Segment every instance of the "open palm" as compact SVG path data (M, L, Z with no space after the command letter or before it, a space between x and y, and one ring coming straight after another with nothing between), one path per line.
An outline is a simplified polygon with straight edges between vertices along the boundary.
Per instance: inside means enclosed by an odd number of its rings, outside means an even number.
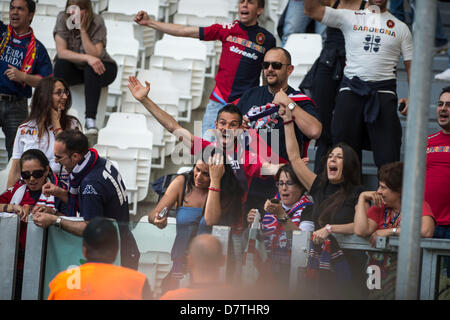
M129 82L128 87L133 96L139 101L140 101L147 97L148 94L150 90L150 83L146 81L145 82L145 88L136 77L132 76L129 77Z

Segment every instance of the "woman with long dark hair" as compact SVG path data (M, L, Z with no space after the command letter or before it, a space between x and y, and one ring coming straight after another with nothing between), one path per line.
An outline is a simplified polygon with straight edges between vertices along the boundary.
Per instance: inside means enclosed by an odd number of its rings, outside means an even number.
M316 227L312 237L313 245L308 263L307 278L312 279L313 284L309 293L320 298L365 298L365 274L363 270L366 256L346 250L341 250L333 234L354 234L354 224L355 206L362 189L360 182L361 170L358 156L352 148L344 143L337 144L328 151L326 166L320 176L317 175L309 169L301 158L292 123L292 114L286 106L281 105L279 113L283 118L285 124L286 142L289 158L296 174L300 181L310 193L314 201L314 208L313 217Z
M93 12L91 0L67 0L65 10L59 13L53 33L55 38L57 54L55 58L54 75L65 79L71 85L84 84L85 88L85 102L86 106L85 117L86 120L85 125L86 134L96 134L98 130L95 123L96 116L101 93L101 88L108 86L115 80L117 73L117 64L106 51L106 28L102 16ZM70 29L67 26L67 21L71 21L73 18L69 12L71 6L78 6L81 21L79 26L74 25L74 28Z
M8 178L8 187L14 185L20 178L19 160L24 152L29 149L38 149L44 152L49 161L51 169L56 173L61 171L61 166L55 162L53 149L56 135L67 129L81 129L81 125L75 117L67 115L72 103L70 90L66 82L62 79L52 77L48 77L41 80L35 90L31 101L30 110L30 114L23 124L19 126L14 143L12 159L12 166Z
M43 206L47 207L46 211L50 213L55 213L55 198L52 196L46 197L42 192L42 186L47 182L57 183L57 179L50 168L48 159L42 151L35 149L31 149L24 152L19 160L19 171L21 176L20 180L2 194L0 196L0 212L16 213L20 218L21 221L19 239L19 248L16 283L16 294L15 299L20 299L21 286L23 275L26 235L28 216L34 206Z
M238 222L242 215L242 198L243 192L229 164L224 164L222 155L218 153L213 155L206 163L200 159L196 161L192 171L185 174L180 175L172 181L164 195L155 208L148 216L149 222L161 229L167 227L167 215L161 218L157 216L165 207L169 210L176 205L176 237L172 249L171 256L173 263L171 271L163 283L163 291L177 287L179 280L186 274L186 253L190 241L196 234L211 233L213 225L221 225L230 226Z

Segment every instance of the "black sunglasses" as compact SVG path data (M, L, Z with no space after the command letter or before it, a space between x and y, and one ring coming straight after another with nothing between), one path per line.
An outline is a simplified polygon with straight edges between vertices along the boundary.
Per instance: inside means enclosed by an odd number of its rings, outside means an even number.
M42 178L44 175L45 171L43 170L34 170L34 171L30 173L29 171L22 171L21 173L21 177L25 180L27 180L33 177L37 179Z
M268 69L271 64L274 70L279 70L281 69L283 65L290 65L288 64L284 64L280 62L268 62L264 61L262 64L263 69Z

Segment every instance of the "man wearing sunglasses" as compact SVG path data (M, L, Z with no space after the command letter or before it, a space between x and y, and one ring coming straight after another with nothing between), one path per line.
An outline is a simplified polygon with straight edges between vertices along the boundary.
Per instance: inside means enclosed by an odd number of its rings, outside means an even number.
M437 121L442 130L429 136L428 137L426 153L426 167L425 190L425 195L424 200L428 202L436 219L436 226L433 238L441 238L450 239L450 190L449 186L450 176L450 85L442 90L437 106ZM446 260L447 268L447 277L450 277L450 260L447 256Z
M59 216L45 213L38 208L34 211L34 221L36 225L45 228L53 224L60 228L79 236L81 236L88 222L96 217L103 217L115 219L119 226L121 241L121 266L137 269L140 255L136 242L129 228L129 210L126 189L120 174L110 161L100 157L95 149L88 149L88 138L81 132L77 130L67 130L57 135L54 147L55 161L65 167L70 174L68 191L50 183L43 186L44 196L53 195L68 204L67 212L58 214L72 217L80 215L85 220L81 222L63 219Z
M284 122L277 112L279 104L291 108L294 117L296 137L303 157L307 157L307 148L309 140L319 138L322 128L314 102L308 97L288 85L288 79L294 68L291 64L291 57L288 51L283 48L277 47L269 50L264 57L263 68L263 77L267 84L247 90L237 102L237 106L244 115L245 127L257 130L258 134L266 139L267 145L274 151L278 150L281 163L288 163L288 157L285 141ZM267 198L271 198L277 192L273 178L269 179L255 179L250 188L249 197L245 209L260 208ZM272 105L267 108L267 103Z
M215 78L216 83L211 95L203 118L202 131L203 138L207 131L213 128L218 112L222 107L240 97L244 91L258 85L261 71L261 63L267 50L276 46L276 40L270 32L258 25L258 17L263 14L266 0L238 0L238 20L228 24L214 24L208 27L188 26L161 22L151 19L145 11L139 11L133 21L139 24L173 36L190 37L206 41L218 40L222 42L222 51L217 74Z

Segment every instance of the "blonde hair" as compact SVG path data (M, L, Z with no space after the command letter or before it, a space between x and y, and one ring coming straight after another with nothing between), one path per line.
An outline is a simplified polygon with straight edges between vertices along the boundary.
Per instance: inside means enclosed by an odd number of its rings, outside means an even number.
M90 30L89 29L94 18L94 14L91 1L89 0L67 0L65 10L67 13L67 8L72 5L76 5L79 6L81 10L84 9L87 11L87 15L86 30Z

